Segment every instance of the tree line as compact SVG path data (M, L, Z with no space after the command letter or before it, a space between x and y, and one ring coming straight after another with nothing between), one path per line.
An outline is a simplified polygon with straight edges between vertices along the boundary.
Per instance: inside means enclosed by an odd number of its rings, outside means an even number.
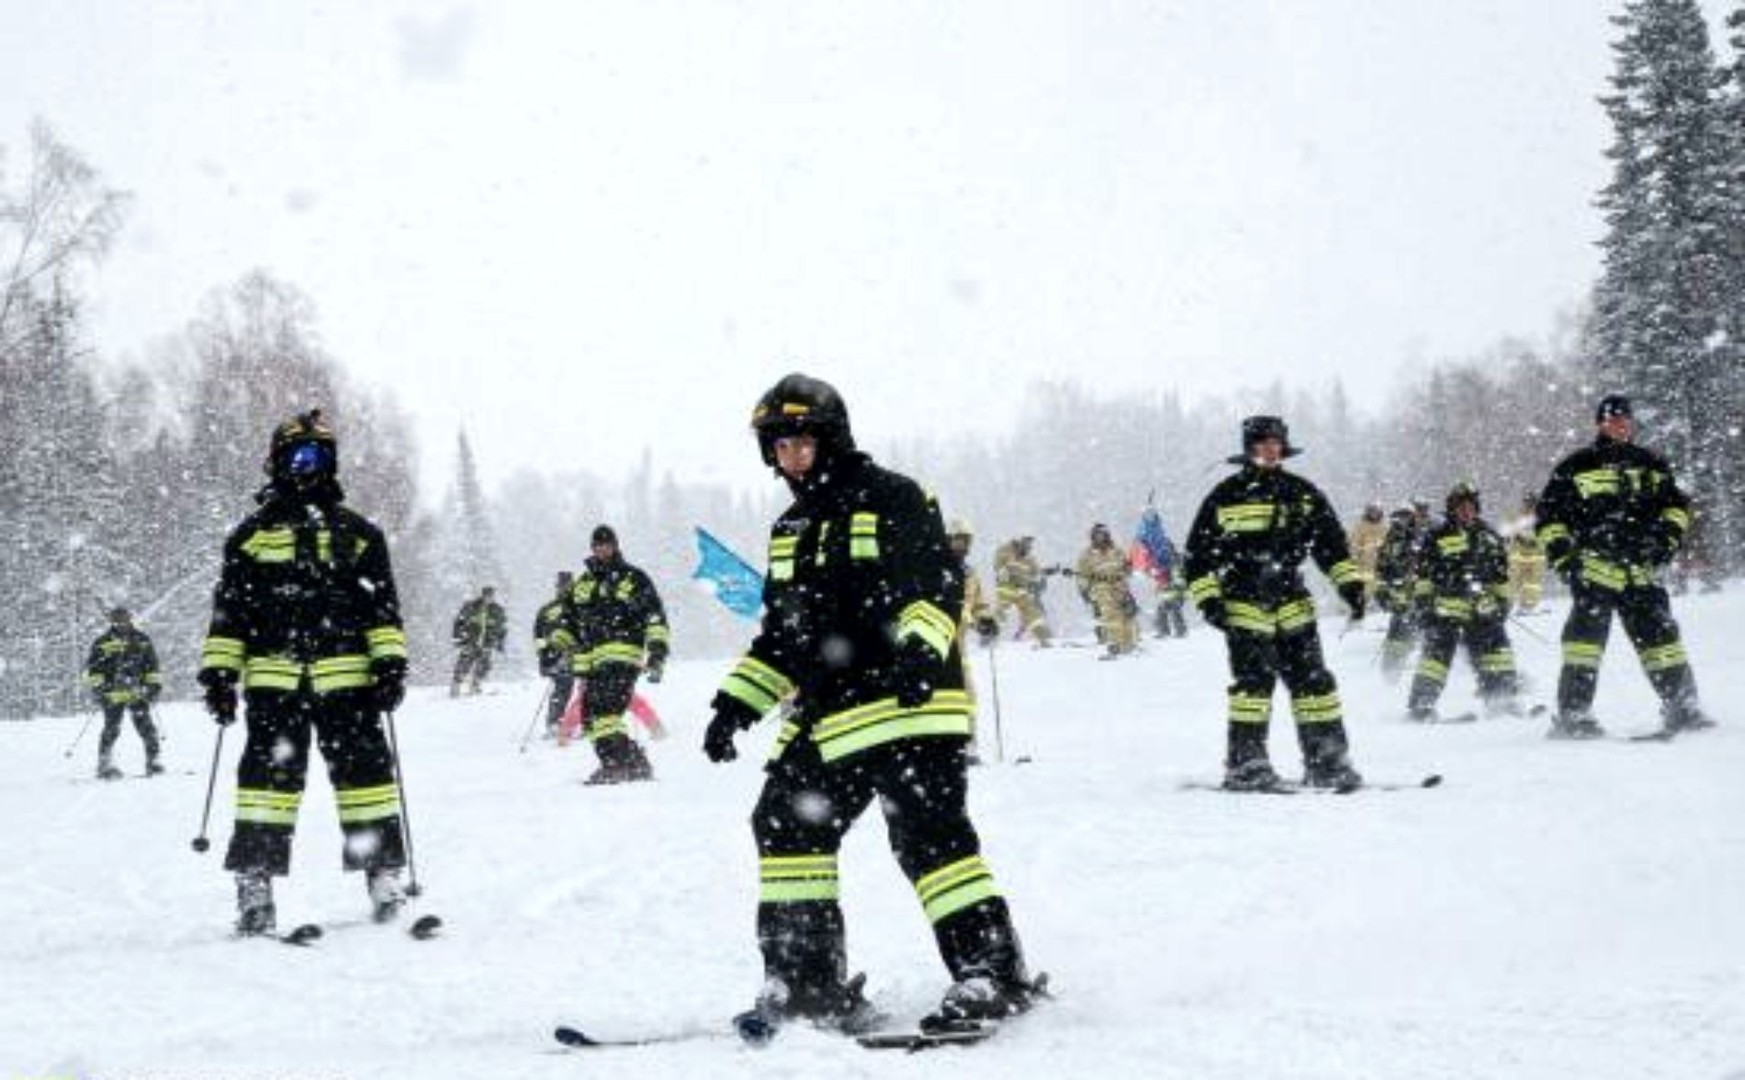
M129 199L40 121L31 129L21 177L0 176L0 577L8 630L0 638L0 716L19 717L80 708L78 668L110 605L131 606L157 641L171 694L189 692L224 534L252 505L271 426L296 411L320 405L339 429L348 498L390 534L418 679L446 679L449 619L464 597L491 583L512 609L512 665L530 671L526 631L557 570L577 567L593 525L607 520L666 595L679 655L724 654L742 645L748 628L687 582L695 561L691 528L701 523L758 564L764 528L784 495L779 483L752 494L683 480L647 456L628 477L520 471L489 493L478 482L475 446L457 432L455 480L437 500L421 499L411 427L389 391L354 384L322 343L314 303L296 287L261 270L216 288L183 326L134 365L103 364L89 343L81 274L102 258L124 227ZM1696 0L1627 0L1616 17L1615 72L1598 103L1613 121L1612 178L1594 200L1603 225L1601 271L1586 309L1558 320L1544 342L1502 341L1480 355L1441 361L1411 375L1374 416L1354 410L1342 382L1311 388L1273 384L1190 401L1171 391L1112 397L1065 379L1033 383L1014 429L996 440L892 439L860 432L863 445L932 486L946 513L976 530L980 566L1005 537L1032 533L1046 562L1071 563L1095 521L1128 535L1145 505L1156 504L1177 539L1236 445L1240 417L1265 411L1285 416L1308 455L1299 462L1349 520L1366 504L1440 498L1456 480L1478 484L1492 520L1508 517L1562 455L1591 436L1591 411L1598 394L1619 390L1635 397L1647 441L1669 453L1696 498L1703 557L1733 573L1745 555L1745 3L1729 17L1731 61L1717 60Z

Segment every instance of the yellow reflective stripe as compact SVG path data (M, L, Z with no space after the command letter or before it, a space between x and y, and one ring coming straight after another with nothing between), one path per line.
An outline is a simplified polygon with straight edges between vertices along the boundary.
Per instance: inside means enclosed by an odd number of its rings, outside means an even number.
M1434 608L1436 616L1452 620L1463 621L1472 616L1473 606L1469 600L1458 598L1440 596L1435 599Z
M1231 533L1255 533L1269 531L1276 513L1272 503L1247 503L1220 507L1216 511L1217 524L1223 531Z
M1562 645L1562 661L1565 666L1588 669L1599 669L1603 650L1602 646L1591 642L1575 641L1565 641Z
M789 558L771 560L769 574L771 580L781 582L792 580L794 573L794 560Z
M595 742L616 735L628 735L628 726L622 714L611 714L592 718L587 721L586 733L589 740Z
M1625 568L1590 555L1583 555L1581 566L1581 578L1586 581L1614 591L1622 591L1629 583L1630 577Z
M824 761L833 761L862 750L901 738L970 735L973 707L968 694L960 690L937 690L921 707L907 709L898 705L893 696L822 718L814 726L812 736Z
M136 691L123 689L124 690L112 690L105 692L104 697L106 702L110 704L128 704L140 699L141 696Z
M947 656L957 631L956 622L939 607L929 601L919 600L908 604L898 616L897 640L901 641L910 637L918 637L938 654L941 659Z
M295 826L301 799L301 792L284 792L254 788L238 788L236 792L235 821L270 825Z
M778 701L794 691L794 683L778 671L754 657L745 656L723 682L721 691L751 708L761 716L775 706Z
M404 658L408 656L405 633L401 628L390 626L381 626L366 631L365 636L369 655L372 659L391 658Z
M916 880L914 887L926 915L931 922L936 923L975 904L1001 895L993 880L991 869L980 855L973 855L958 860L923 875Z
M1688 664L1687 652L1681 642L1672 642L1663 645L1643 649L1640 653L1640 662L1645 671L1653 673Z
M245 647L240 639L217 636L208 636L203 643L202 652L202 667L209 669L240 671L243 667L245 656Z
M303 667L294 661L278 657L264 656L249 658L244 667L244 689L271 689L293 691L298 689L303 673Z
M1240 691L1231 691L1228 696L1228 721L1234 723L1265 724L1269 722L1271 710L1271 694L1263 696L1245 693Z
M760 859L760 903L784 903L837 900L839 894L839 882L837 856L833 854L788 856L765 856Z
M1339 696L1336 691L1325 694L1299 697L1292 701L1295 721L1300 725L1315 723L1326 723L1337 722L1342 719L1342 709Z
M1620 492L1619 475L1615 470L1608 467L1577 473L1571 478L1579 494L1584 498L1589 498L1602 495L1616 495Z
M338 820L343 824L352 824L389 819L400 815L401 807L397 785L391 784L345 789L336 789L335 794L338 811Z
M1221 583L1216 575L1208 573L1190 582L1188 586L1189 596L1196 605L1210 598L1221 596Z
M587 651L583 656L583 660L589 668L604 663L626 663L634 665L641 662L643 651L640 646L623 642L607 642Z
M1278 631L1284 634L1314 623L1316 611L1312 599L1304 597L1289 602L1281 606L1274 615Z
M309 666L312 687L317 693L372 686L375 681L371 675L369 657L354 654L317 660Z
M652 622L647 625L645 632L645 642L670 642L670 629L667 624L659 622Z
M1460 554L1469 550L1469 544L1466 536L1463 532L1438 537L1436 541L1437 547L1440 553L1451 556Z
M293 561L295 554L295 538L291 528L279 528L258 530L248 537L241 545L242 552L259 563L281 563Z
M93 688L97 687L104 681L104 677L94 672L88 672L85 677L86 682Z
M1489 673L1498 674L1509 673L1515 671L1515 665L1512 650L1502 649L1483 654L1478 661L1480 670Z
M1417 677L1440 684L1445 684L1449 674L1449 669L1446 663L1440 662L1428 657L1421 657L1416 672Z
M1226 608L1226 620L1229 627L1268 636L1273 635L1277 629L1275 616L1265 609L1257 605L1241 601L1228 601Z
M1681 535L1688 530L1690 520L1689 515L1684 509L1670 505L1661 511L1660 517L1675 527Z
M1335 563L1329 572L1330 579L1337 585L1345 584L1362 580L1362 576L1356 564L1352 560L1346 559Z
M852 560L877 559L880 553L877 535L879 523L879 514L867 511L852 513L850 521L849 553Z
M1537 530L1537 538L1540 544L1549 546L1553 541L1570 539L1571 535L1566 525L1559 522L1551 522L1540 526Z
M771 750L768 756L769 760L777 759L791 742L800 735L802 729L798 723L792 720L786 720L781 724L776 738L773 742Z

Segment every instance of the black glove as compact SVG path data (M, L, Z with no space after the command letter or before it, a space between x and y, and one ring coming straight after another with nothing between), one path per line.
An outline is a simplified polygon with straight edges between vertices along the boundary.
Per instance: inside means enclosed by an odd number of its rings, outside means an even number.
M238 697L234 680L215 680L205 685L204 696L205 707L217 724L227 726L236 720L237 714Z
M999 634L999 624L992 616L984 615L977 618L974 623L974 628L980 639L982 644L987 645L996 640Z
M1339 591L1342 599L1349 609L1351 622L1356 623L1363 621L1366 611L1366 597L1363 585L1358 582L1352 582L1340 587Z
M373 666L374 683L371 689L372 702L380 712L393 713L405 699L406 664L404 660L392 658L378 661Z
M1557 566L1556 571L1559 576L1572 591L1577 589L1582 579L1582 556L1578 553L1572 553L1561 564Z
M1670 526L1661 523L1649 529L1647 558L1653 566L1664 566L1670 563L1677 551L1678 542Z
M711 762L723 763L735 760L738 755L733 740L738 732L755 724L761 718L752 708L738 699L719 692L712 701L714 715L706 729L703 745L704 752Z
M1220 631L1225 631L1227 627L1227 616L1225 604L1221 598L1214 597L1203 602L1200 606L1200 611L1204 620L1207 624Z
M664 662L650 657L645 666L645 679L651 684L660 684L664 674Z
M891 667L890 685L901 708L916 708L926 703L932 695L942 666L938 656L929 645L917 637L909 637L899 645Z
M148 703L155 703L161 695L162 689L161 684L152 684L147 687L145 691L145 698Z

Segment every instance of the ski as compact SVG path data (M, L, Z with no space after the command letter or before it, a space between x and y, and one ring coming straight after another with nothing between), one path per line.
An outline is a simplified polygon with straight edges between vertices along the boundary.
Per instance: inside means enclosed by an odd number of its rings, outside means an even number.
M276 935L275 940L287 945L299 947L310 947L326 936L328 929L317 923L303 923L282 934ZM424 914L413 920L405 929L408 936L419 941L430 940L438 934L443 925L441 918L433 914ZM342 924L347 926L364 924Z
M645 1036L624 1038L596 1038L573 1026L561 1025L553 1030L553 1038L561 1045L570 1049L604 1049L652 1046L722 1038L726 1033L718 1030L694 1029Z
M1184 781L1181 786L1183 790L1212 791L1235 795L1349 795L1367 791L1398 791L1437 788L1444 782L1441 774L1430 774L1418 780L1405 782L1389 781L1366 781L1361 784L1321 787L1283 780L1275 784L1256 789L1234 789L1226 787L1221 783L1197 780Z
M952 1046L966 1046L978 1044L994 1036L1000 1030L997 1023L967 1025L939 1031L899 1031L872 1033L855 1037L857 1044L869 1050L900 1050L911 1053Z

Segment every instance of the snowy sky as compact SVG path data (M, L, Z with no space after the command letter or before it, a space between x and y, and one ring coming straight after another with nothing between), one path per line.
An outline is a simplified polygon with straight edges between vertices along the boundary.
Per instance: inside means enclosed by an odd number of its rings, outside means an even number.
M14 175L31 117L41 117L137 200L126 237L94 283L99 348L138 356L153 337L182 327L207 292L261 266L314 296L328 347L360 378L393 385L417 419L427 477L447 482L456 428L467 425L488 483L523 465L626 470L651 446L657 465L693 477L757 484L761 469L743 427L752 401L776 377L797 366L837 382L866 444L929 429L1005 430L1030 379L1069 373L1112 393L1174 387L1191 395L1282 379L1320 383L1341 372L1360 405L1379 404L1403 364L1478 351L1506 333L1542 339L1594 278L1606 124L1594 99L1610 70L1611 4L1590 0L1297 0L737 2L261 3L12 0L0 15L8 55L0 73L0 132Z

